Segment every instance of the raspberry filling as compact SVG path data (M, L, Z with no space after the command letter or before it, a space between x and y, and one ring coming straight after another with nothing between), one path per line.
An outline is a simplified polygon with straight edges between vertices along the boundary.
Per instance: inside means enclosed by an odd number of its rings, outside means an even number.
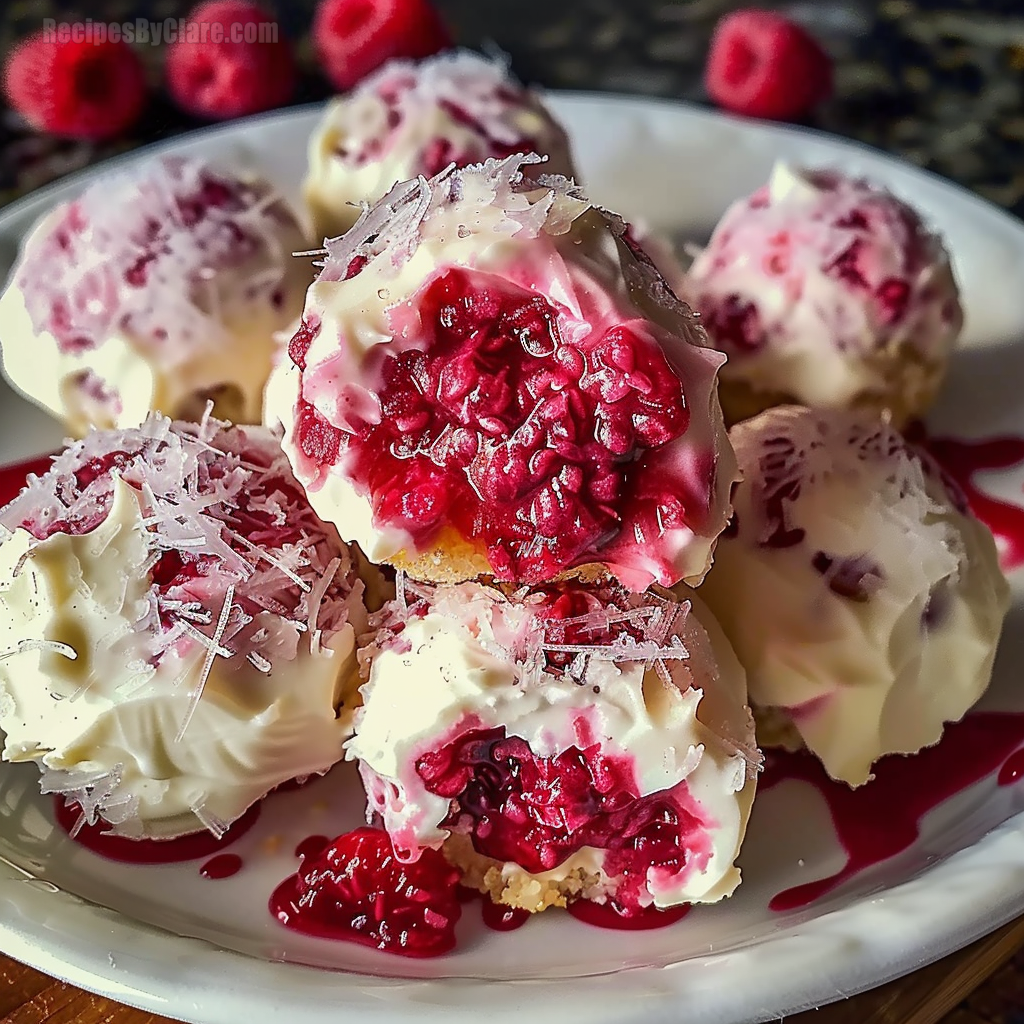
M279 886L270 899L270 911L280 922L297 931L324 938L347 940L408 957L428 957L444 954L455 946L455 927L462 910L458 895L458 873L438 851L428 850L413 864L398 862L387 834L377 829L359 828L334 840L323 851L304 858L298 872Z
M350 435L331 427L307 401L298 403L296 440L301 451L316 465L330 464L342 453L348 477L371 498L376 525L400 527L412 537L416 549L426 550L448 526L484 550L497 577L531 583L548 579L568 567L593 561L601 548L626 532L642 544L670 528L691 525L695 509L707 512L708 492L691 497L689 480L674 480L669 467L654 464L653 456L685 433L690 419L681 383L642 321L627 321L593 329L544 297L491 274L451 268L434 277L413 301L417 346L385 357L379 389L380 423L357 425ZM715 461L696 456L700 486L710 486Z
M614 903L625 913L637 912L652 901L646 885L652 868L662 877L677 878L688 869L700 869L709 856L706 821L702 819L700 805L690 797L684 783L670 791L640 797L629 758L604 754L598 745L570 747L554 758L538 757L523 739L507 736L504 728L470 731L416 760L416 770L429 792L451 799L450 811L443 824L471 836L474 848L482 856L515 863L533 874L553 870L585 846L606 851L603 870L615 883Z
M246 185L220 179L205 171L187 187L177 176L172 163L141 182L123 202L123 222L112 225L110 210L98 204L109 199L88 195L69 204L61 220L26 258L18 280L35 330L52 333L60 352L76 356L99 346L117 329L133 330L156 344L166 342L171 324L155 322L152 300L145 290L168 285L165 275L156 270L165 261L172 277L182 273L182 282L201 289L210 270L243 263L263 242L241 223L259 197Z

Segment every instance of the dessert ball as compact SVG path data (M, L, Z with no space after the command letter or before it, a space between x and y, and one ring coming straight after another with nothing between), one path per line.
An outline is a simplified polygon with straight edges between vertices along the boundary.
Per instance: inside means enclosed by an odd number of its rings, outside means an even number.
M303 292L314 276L309 264L291 254L308 247L294 214L265 180L217 168L197 159L170 157L150 161L131 171L103 177L73 201L57 206L29 234L0 303L0 338L6 375L16 388L82 436L89 427L120 428L139 426L151 410L182 419L200 419L208 400L214 400L217 415L238 422L260 422L263 392L275 348L273 334L291 324L301 310Z
M722 372L722 404L731 423L770 407L790 402L814 407L886 409L898 425L923 414L935 399L964 319L947 249L913 209L883 189L832 170L806 170L778 164L767 185L733 205L718 224L709 243L692 265L686 288L687 298L699 311L715 345L730 357Z
M381 199L397 182L421 176L432 177L454 162L459 167L517 153L539 153L549 158L542 170L571 177L574 172L566 135L534 94L512 78L506 63L465 51L447 52L420 62L400 60L390 62L348 94L333 100L309 143L309 164L304 190L318 239L340 235L355 224L363 204Z
M959 720L987 688L1009 594L990 531L970 515L960 494L928 456L910 447L893 428L864 413L779 407L734 427L731 433L744 478L734 493L735 517L720 542L701 594L718 618L747 671L752 704L767 711L773 734L798 736L834 778L856 786L870 779L871 765L884 754L915 752L940 740L945 722Z
M399 185L342 238L329 241L320 276L308 293L304 319L267 391L267 422L284 424L284 445L315 509L376 562L388 561L419 579L452 582L489 574L503 581L540 582L586 566L605 565L635 588L701 578L728 513L735 468L716 395L716 373L724 357L710 349L690 309L680 302L617 218L594 206L563 178L539 186L525 177L537 158L516 156Z
M715 901L731 893L740 879L734 863L747 825L758 760L743 671L712 620L691 605L651 593L641 596L605 581L571 581L514 591L471 583L436 588L408 583L379 616L379 636L364 652L364 703L346 754L358 760L372 812L380 814L400 860L415 861L425 849L442 847L467 880L501 903L533 911L574 900L611 901L626 916L648 907Z
M324 772L342 757L357 684L354 643L367 626L362 587L347 546L309 508L274 437L262 427L231 427L210 419L194 426L153 416L137 429L91 433L56 457L49 472L36 478L0 515L6 533L0 551L0 728L5 735L4 760L39 764L44 792L60 793L79 804L91 824L100 818L126 837L168 838L205 828L218 834L272 788L291 779Z

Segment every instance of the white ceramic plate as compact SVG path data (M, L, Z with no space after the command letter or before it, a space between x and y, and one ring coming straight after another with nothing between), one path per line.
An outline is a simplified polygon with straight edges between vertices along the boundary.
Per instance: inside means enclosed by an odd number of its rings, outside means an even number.
M215 883L199 877L199 863L132 868L102 860L69 842L53 825L48 804L38 796L34 768L4 766L0 778L0 949L72 983L149 1010L205 1024L362 1021L449 1020L555 1024L687 1020L688 1024L728 1024L767 1020L870 987L948 953L1024 910L1024 787L999 787L989 778L929 815L918 844L794 915L772 913L767 902L779 890L833 873L844 863L821 799L805 785L788 782L760 795L741 861L746 880L735 897L718 906L697 909L677 925L651 932L606 932L551 912L511 934L488 932L469 911L460 924L460 951L436 961L401 960L353 945L304 938L280 927L265 909L269 892L295 868L294 845L309 833L337 834L359 821L361 803L348 768L302 790L270 799L256 828L232 847L246 862L238 876ZM1024 403L1019 388L1024 359L1024 226L964 191L885 157L824 136L724 118L678 105L609 96L554 95L550 103L571 131L581 172L595 200L675 234L701 238L732 199L762 183L777 156L864 173L903 193L943 230L951 244L968 311L967 338L935 422L945 431L970 436L1024 430ZM159 148L254 163L294 199L303 170L305 141L319 113L314 108L246 121L172 142ZM61 433L48 419L5 391L0 399L0 462L53 448ZM988 706L1024 711L1022 603L1011 614ZM36 194L0 215L0 256L8 261L19 237L39 214L103 172L97 169ZM995 492L1020 494L1020 474L985 480Z

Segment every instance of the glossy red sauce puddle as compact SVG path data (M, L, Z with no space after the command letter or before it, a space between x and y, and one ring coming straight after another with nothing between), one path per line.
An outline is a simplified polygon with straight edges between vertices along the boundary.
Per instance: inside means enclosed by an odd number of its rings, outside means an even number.
M438 850L425 850L413 864L398 863L389 838L381 829L362 827L325 842L321 836L310 836L295 848L300 860L299 869L276 888L268 901L271 915L288 929L319 938L352 942L404 957L434 957L451 951L456 943L455 927L461 915L463 901L456 871Z
M805 752L769 751L760 787L762 792L790 778L812 785L827 803L838 839L848 855L846 865L832 876L782 891L770 901L771 910L786 911L809 905L860 872L908 849L918 838L923 817L942 802L998 770L1000 784L1013 784L1024 769L1024 713L974 713L959 723L948 725L940 743L913 756L888 756L876 764L874 780L855 790L829 779L819 761Z
M200 870L200 875L204 878L211 880L222 880L236 875L241 869L243 865L242 858L235 854L219 854L203 864Z
M940 437L928 439L922 427L914 426L907 431L910 439L926 448L961 488L974 515L987 525L1001 545L1001 562L1003 569L1009 571L1024 565L1024 504L1016 504L993 497L980 490L973 480L978 472L1010 469L1024 462L1024 438L1008 436L971 440Z
M998 774L997 781L1000 786L1006 786L1015 784L1022 778L1024 778L1024 750L1019 750L1006 760Z
M92 852L109 860L127 864L142 865L167 864L212 857L239 839L253 827L260 815L260 805L256 804L248 810L219 841L209 832L198 833L171 840L136 840L104 834L107 824L84 825L72 840ZM81 815L78 805L67 806L59 795L54 801L56 823L70 836Z
M331 841L329 837L322 835L312 835L299 842L296 847L294 853L295 857L301 860L314 858L324 851L330 844Z
M495 931L505 932L517 930L527 923L531 916L529 911L496 904L489 899L485 899L480 902L483 923L489 928Z
M569 905L568 912L576 919L590 925L606 929L633 931L650 930L668 926L677 922L686 916L691 908L687 905L666 909L660 909L649 907L624 915L611 904L598 904L587 901L579 901Z
M468 904L474 902L480 902L481 917L485 926L496 931L511 931L516 930L524 925L532 915L528 911L497 904L480 892L460 884L456 894L458 901L463 904Z

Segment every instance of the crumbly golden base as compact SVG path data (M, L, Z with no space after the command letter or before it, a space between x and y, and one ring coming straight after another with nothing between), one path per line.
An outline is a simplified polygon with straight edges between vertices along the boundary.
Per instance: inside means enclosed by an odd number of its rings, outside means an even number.
M887 382L889 386L886 391L862 393L853 400L851 408L873 411L887 418L899 430L908 423L923 416L934 402L945 375L946 364L924 362L917 354L903 348L896 357L883 351L865 360L875 371L879 379ZM732 378L725 372L720 375L719 397L727 426L732 426L777 405L805 404L787 392L758 389L745 379Z
M551 879L536 876L516 866L491 859L478 854L473 848L469 837L453 834L444 845L443 851L448 861L461 871L463 884L490 896L493 902L534 913L553 907L564 907L575 899L591 895L601 884L600 877L580 869L571 871L561 878Z
M429 583L450 584L462 582L490 574L492 570L486 556L480 548L471 544L449 527L441 532L432 550L414 555L402 550L388 560L397 570L403 571L414 579Z
M494 571L482 549L467 541L452 529L444 528L432 550L413 556L403 550L387 560L396 570L403 571L411 578L427 583L452 584L483 578L491 579ZM572 568L559 575L556 579L579 579L586 583L597 583L609 578L609 571L603 564L593 563Z

